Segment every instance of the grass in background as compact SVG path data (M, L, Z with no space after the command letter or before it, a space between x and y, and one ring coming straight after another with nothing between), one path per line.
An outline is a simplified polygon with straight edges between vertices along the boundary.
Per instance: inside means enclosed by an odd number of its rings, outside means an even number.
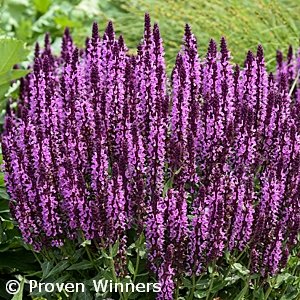
M179 51L185 23L188 22L197 38L201 57L205 56L210 38L219 41L222 36L226 37L234 61L242 65L249 49L255 52L258 44L262 44L265 51L265 58L270 70L275 69L275 57L277 48L287 52L287 48L291 44L295 47L299 47L300 29L300 21L298 13L299 5L296 0L229 0L225 1L219 0L202 1L192 0L186 1L168 0L164 1L156 0L122 0L121 8L128 12L114 21L117 32L124 34L127 44L133 48L142 34L142 27L144 12L148 10L153 21L158 22L164 42L168 69L173 66L178 51Z
M112 18L117 34L124 35L127 46L134 52L143 34L144 12L149 11L152 21L159 24L164 42L168 71L172 69L177 54L180 48L181 42L183 36L185 23L189 23L198 40L200 57L205 55L210 38L219 41L222 36L226 37L234 61L242 65L249 48L256 53L257 44L262 44L264 48L269 70L273 70L275 66L275 56L277 48L285 51L291 43L295 47L299 47L300 20L297 14L299 7L298 0L212 0L208 1L190 0L186 1L172 0L122 0L118 1L102 0L74 0L70 1L54 0L3 0L0 10L1 15L0 34L13 36L26 42L31 47L36 40L42 41L45 32L49 31L57 46L55 51L59 52L61 37L65 27L69 25L76 44L82 46L86 36L90 34L92 22L96 20L99 24L100 34L104 31L108 21Z

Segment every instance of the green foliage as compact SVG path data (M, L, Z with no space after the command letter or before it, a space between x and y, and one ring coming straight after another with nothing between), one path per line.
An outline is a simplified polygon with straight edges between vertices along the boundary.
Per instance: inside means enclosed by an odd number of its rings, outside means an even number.
M12 300L22 300L23 298L23 293L25 280L23 277L20 283L20 287L18 292L13 296Z
M297 14L298 5L296 0L269 0L249 1L229 0L225 2L221 0L206 1L200 2L195 0L185 1L169 0L165 1L153 0L130 0L112 1L74 0L70 1L54 0L4 0L0 9L1 18L0 31L5 36L12 36L27 42L28 48L32 50L36 41L42 42L45 32L50 32L56 54L60 51L61 37L66 26L70 27L76 45L81 48L83 39L91 32L91 25L94 20L98 21L100 31L104 30L108 21L114 20L116 34L123 34L126 42L133 53L143 33L143 20L145 11L149 12L153 20L159 23L165 47L167 67L170 74L182 39L185 22L189 23L198 40L200 56L205 56L209 39L213 38L218 41L224 34L229 45L233 50L233 61L242 65L247 49L256 50L258 44L262 44L265 51L265 57L270 70L275 69L275 49L286 49L290 43L297 47L299 40L300 19ZM10 81L25 75L27 71L23 70L8 71L0 74L0 100L7 92ZM10 70L13 65L26 59L24 55L15 60L8 60L6 65ZM13 47L20 47L21 42L9 42L6 38L2 43L14 43ZM1 52L1 57L9 58L5 52ZM4 102L1 102L0 111Z
M24 48L24 43L20 41L9 38L2 38L0 41L0 90L0 111L3 109L6 103L3 99L5 98L5 94L7 93L11 83L11 81L15 80L24 76L30 72L29 70L11 69L14 65L27 59L27 54L28 56L29 51Z
M68 1L56 0L52 1L48 0L4 0L1 10L1 19L0 28L5 36L13 36L21 40L26 41L31 49L36 41L42 41L44 37L45 32L49 32L54 43L57 38L57 53L60 47L59 42L66 26L70 27L75 42L78 46L82 46L82 42L89 33L90 35L92 22L97 20L100 28L104 28L110 19L115 16L114 9L109 5L109 1L77 0ZM109 10L110 16L106 15Z
M40 297L48 299L117 299L155 299L156 295L151 289L149 293L127 292L129 293L109 291L109 285L105 292L99 282L105 285L105 281L111 282L114 290L115 284L138 283L148 284L155 283L155 279L147 271L145 267L146 258L142 250L145 246L143 236L132 235L128 241L130 245L127 249L126 265L121 263L122 259L118 241L115 245L97 246L94 240L90 245L81 246L75 241L69 241L58 250L38 251L39 261L44 261L41 265L42 272L28 273L20 277L24 282L24 292L28 284L28 280L34 278L39 284L52 283L57 284L54 292L46 291L44 285L40 290L36 289L30 294L33 298ZM298 299L300 292L300 258L297 256L299 249L295 249L290 258L287 266L280 274L273 278L263 279L260 274L251 274L247 267L249 260L249 250L247 246L241 253L235 253L234 257L219 258L217 269L214 262L198 277L193 274L192 279L189 274L177 279L178 296L173 299L187 300L198 299L213 299L218 298L230 300L255 299L259 300ZM72 292L66 291L63 287L68 283L84 283L84 291ZM128 274L124 277L118 277L114 266L120 266L120 262L122 267L128 270ZM8 257L0 260L0 265L2 260L7 261ZM21 269L26 266L17 266ZM27 255L22 253L23 258ZM61 285L63 291L59 290ZM35 269L27 266L31 270Z
M0 4L0 86L0 113L6 103L4 95L7 94L11 81L24 76L30 71L26 70L10 70L14 65L27 60L27 56L30 50L32 55L35 42L43 43L45 33L49 32L53 43L52 48L57 55L60 50L61 38L66 26L70 27L75 44L79 47L83 46L82 42L86 36L90 35L92 22L96 20L99 24L99 27L102 31L106 26L108 21L121 13L119 9L114 7L109 1L77 0L68 1L56 0L52 1L48 0L3 0ZM10 36L28 43L26 51L21 41L9 39ZM0 124L3 124L3 112L0 116ZM11 91L18 90L17 84ZM27 67L27 63L23 66Z
M246 52L250 49L256 51L257 45L262 44L265 51L265 57L271 71L275 66L275 50L280 49L285 50L291 44L296 47L299 45L300 20L297 13L299 3L295 0L260 0L256 1L240 0L185 1L171 0L162 1L158 0L122 0L118 1L106 0L99 1L87 0L74 0L70 1L54 0L3 0L0 28L5 35L9 35L25 41L32 48L35 41L42 41L45 32L49 31L56 48L57 53L60 49L60 39L65 27L69 26L77 46L83 46L82 42L86 36L90 34L92 22L96 20L99 25L99 29L102 33L109 20L113 19L116 33L123 35L128 46L134 53L143 33L144 12L148 11L153 21L158 22L160 27L165 48L167 67L170 73L173 66L183 35L185 23L189 23L198 39L199 51L202 57L205 55L210 37L218 41L222 36L226 37L229 47L233 50L233 61L243 65Z
M258 44L262 44L265 51L265 58L270 70L275 68L275 51L279 49L284 50L291 44L295 47L299 46L300 30L300 20L298 14L299 2L295 0L260 0L256 1L244 0L230 0L224 1L220 0L202 1L192 0L186 1L168 0L164 1L154 0L122 0L120 7L128 13L119 18L115 28L118 33L124 34L125 40L130 47L134 47L143 33L143 19L145 10L149 12L152 20L159 24L165 48L168 69L172 69L178 50L181 46L185 22L189 23L198 41L199 52L203 58L207 51L207 46L211 38L219 41L222 36L226 38L230 49L234 49L232 53L233 61L242 65L247 52L250 48L255 53Z

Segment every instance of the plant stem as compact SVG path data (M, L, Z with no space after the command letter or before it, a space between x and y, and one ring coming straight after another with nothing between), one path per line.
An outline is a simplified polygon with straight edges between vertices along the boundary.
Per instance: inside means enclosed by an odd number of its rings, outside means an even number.
M249 288L250 277L249 275L248 281L247 279L245 287L247 287L244 291L241 296L243 296L239 299L244 299L244 297L247 292Z
M110 261L111 269L113 278L116 284L117 283L118 283L117 276L116 278L114 263L112 250L112 246L113 245L109 244L109 251L111 259L109 259ZM117 286L119 292L120 298L121 300L125 299L126 300L125 296L124 298L122 293L122 291L121 293L120 288L118 284Z
M272 285L270 285L265 295L264 300L267 300L272 290Z
M134 273L133 284L135 281L138 273L140 258L140 252L141 234L138 239L138 243L137 256L136 265Z
M96 245L96 247L99 252L97 253L101 253L101 248L96 240L93 240L95 245Z
M245 252L248 247L248 245L246 245L243 250L237 258L235 262L237 263L242 256L243 256Z
M244 254L247 249L248 249L250 244L251 244L253 240L253 236L251 239L246 245L243 250L237 258L235 262L237 263Z
M52 260L48 253L47 254L46 250L42 251L41 252L41 253L44 259L48 260L46 261L51 261Z
M54 253L54 252L51 251L50 254L50 259L52 255L52 258L54 261L56 265L58 263L56 259L56 257Z
M284 289L280 298L281 299L282 299L287 290L288 286L287 283Z
M265 295L264 300L267 300L272 290L273 286L273 284L274 286L277 280L278 274L277 274L274 280L274 282L269 284L269 287Z
M280 298L280 300L282 299L287 290L288 286L287 283ZM298 263L295 263L295 265L292 271L291 275L294 276L294 274L298 265Z
M195 277L195 273L193 273L192 276L193 287L190 293L189 298L191 300L193 299L194 293L197 285L205 274L203 272L197 280L196 282Z
M232 264L231 262L225 273L223 277L224 280L228 275L230 272L232 265Z
M214 278L214 271L216 264L216 259L214 259L213 266L212 276L209 288L207 295L206 300L209 300L211 291L213 286Z
M298 81L300 74L300 72L298 72L298 73L295 80L294 81L292 86L289 92L289 96L291 96Z
M41 266L42 264L36 253L33 251L32 252L34 255L36 259L39 263Z
M195 278L195 274L193 271L192 278L192 282L193 286L191 291L190 294L189 299L192 300L193 298L196 286Z
M251 259L249 259L247 267L248 271L249 270L251 263Z
M100 273L100 271L98 267L94 264L94 261L89 250L88 245L84 245L86 246L84 247L88 256L90 261L97 271L98 272ZM85 242L85 238L83 233L81 229L80 231L82 238L84 243Z
M196 287L197 285L205 274L206 273L202 273L196 282Z
M95 267L97 271L97 272L101 273L100 272L99 268L95 265L93 259L89 250L87 246L85 248L90 261L91 261L91 262Z
M177 277L176 284L176 289L175 296L175 300L177 300L179 296L179 280Z

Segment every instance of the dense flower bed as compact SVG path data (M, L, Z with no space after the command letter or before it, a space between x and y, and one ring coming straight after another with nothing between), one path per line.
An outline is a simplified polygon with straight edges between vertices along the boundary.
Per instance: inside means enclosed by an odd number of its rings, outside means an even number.
M20 98L14 111L8 106L2 146L7 189L11 197L10 208L14 219L18 221L25 243L32 244L37 251L63 246L67 240L91 240L96 249L107 249L118 243L118 253L115 260L115 272L120 277L127 275L126 252L129 231L133 231L137 240L145 235L148 268L158 279L163 288L156 299L173 299L176 286L182 276L201 276L211 264L215 268L222 264L222 258L228 255L234 258L247 250L251 274L260 273L264 279L279 272L287 263L290 252L295 246L300 228L300 170L300 90L297 83L300 66L300 55L295 59L291 47L285 63L281 53L277 53L278 68L275 75L266 71L262 46L258 46L257 53L248 52L243 68L231 65L225 38L221 39L219 52L215 41L211 39L206 57L200 60L197 50L197 41L187 24L182 48L178 54L171 78L167 79L162 42L157 23L151 28L150 17L146 13L144 37L137 49L137 55L129 55L122 36L116 39L111 21L101 39L95 22L91 39L87 38L85 50L75 48L68 30L64 33L61 56L53 57L48 34L45 39L45 49L41 51L37 43L32 73L22 80Z

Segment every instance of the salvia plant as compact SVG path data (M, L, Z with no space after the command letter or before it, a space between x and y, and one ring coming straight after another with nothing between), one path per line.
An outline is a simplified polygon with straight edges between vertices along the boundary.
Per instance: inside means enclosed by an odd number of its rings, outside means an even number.
M111 21L102 37L98 33L97 22L93 24L92 37L86 39L86 49L75 48L68 27L62 39L62 51L59 57L53 56L50 45L50 36L46 34L44 50L36 45L33 71L21 81L20 99L8 106L2 143L6 186L11 199L10 210L14 219L18 222L25 244L32 249L42 265L44 283L51 278L69 281L84 280L88 287L91 279L109 280L118 286L117 292L96 293L90 286L88 297L123 299L212 299L217 296L227 299L294 299L300 292L299 279L300 183L300 90L299 86L300 52L296 55L290 47L286 60L281 52L277 52L277 73L273 74L266 71L262 45L258 46L257 53L248 52L243 66L232 65L225 39L221 38L219 50L215 41L211 39L205 58L200 61L197 50L197 41L187 23L183 43L170 78L166 76L163 47L158 25L151 26L150 17L146 13L143 39L137 48L137 55L129 55L122 36L116 38ZM160 291L153 290L148 293L123 292L119 284L128 282L135 284L143 282L160 283Z

